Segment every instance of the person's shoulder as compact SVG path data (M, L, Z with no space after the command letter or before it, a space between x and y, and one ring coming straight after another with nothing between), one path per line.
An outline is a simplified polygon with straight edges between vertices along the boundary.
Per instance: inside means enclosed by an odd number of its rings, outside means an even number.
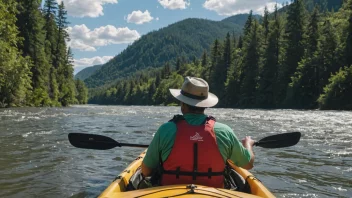
M214 130L224 132L230 132L232 133L233 131L229 126L223 123L217 122L215 122L214 129Z
M174 122L168 121L170 122L166 122L161 125L158 130L159 131L161 132L166 131L172 130L176 129L176 124Z

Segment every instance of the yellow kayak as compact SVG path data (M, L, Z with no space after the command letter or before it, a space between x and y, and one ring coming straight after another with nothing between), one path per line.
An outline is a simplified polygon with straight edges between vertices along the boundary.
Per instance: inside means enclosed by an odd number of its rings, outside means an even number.
M237 167L230 162L230 166L247 181L250 187L251 194L236 191L210 187L194 184L187 184L155 187L147 188L139 190L127 191L127 186L132 176L137 170L141 165L143 159L145 155L146 151L144 151L141 155L134 160L108 187L108 188L103 191L99 198L131 197L141 197L145 198L152 197L222 197L237 197L254 198L258 197L269 198L275 197L264 185L249 172L247 170Z

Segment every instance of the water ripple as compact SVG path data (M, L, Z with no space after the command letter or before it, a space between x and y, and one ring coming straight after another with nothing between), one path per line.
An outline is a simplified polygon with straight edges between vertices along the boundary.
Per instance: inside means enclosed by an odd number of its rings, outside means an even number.
M115 177L121 171L143 151L143 149L126 147L102 151L78 149L71 146L67 139L67 134L73 132L80 132L105 135L122 142L146 144L151 141L155 132L161 124L171 119L174 114L180 114L179 107L103 106L86 105L67 108L17 108L0 110L0 143L3 147L0 151L0 197L95 197L104 190ZM352 197L351 185L352 181L352 112L340 111L255 110L234 109L210 109L206 111L218 119L218 121L229 125L240 139L248 134L257 140L269 135L291 131L299 131L303 133L300 143L294 147L278 149L255 148L256 157L255 168L251 171L278 197Z

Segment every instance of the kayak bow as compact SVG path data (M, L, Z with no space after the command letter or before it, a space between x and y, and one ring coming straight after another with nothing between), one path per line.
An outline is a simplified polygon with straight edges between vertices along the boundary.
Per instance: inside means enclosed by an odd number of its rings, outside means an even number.
M141 165L143 159L147 151L144 151L123 171L116 178L102 193L99 198L129 197L240 197L253 198L257 197L270 198L275 197L262 183L249 172L247 170L240 168L229 162L232 168L244 178L245 178L249 185L251 190L251 194L235 191L223 189L215 188L193 184L189 184L166 186L155 187L138 190L131 191L127 191L127 186L130 179L136 171Z

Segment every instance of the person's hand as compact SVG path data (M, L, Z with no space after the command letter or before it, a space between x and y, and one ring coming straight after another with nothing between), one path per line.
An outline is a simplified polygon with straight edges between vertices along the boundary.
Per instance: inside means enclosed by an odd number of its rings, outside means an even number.
M252 140L250 136L246 136L242 141L243 146L247 147L251 147L249 148L253 147L253 146L255 142L256 141Z
M248 164L242 167L248 170L252 169L254 165L254 160L255 156L254 155L253 148L252 148L255 142L256 141L252 140L250 136L246 136L242 141L243 146L247 149L250 153L251 158Z

